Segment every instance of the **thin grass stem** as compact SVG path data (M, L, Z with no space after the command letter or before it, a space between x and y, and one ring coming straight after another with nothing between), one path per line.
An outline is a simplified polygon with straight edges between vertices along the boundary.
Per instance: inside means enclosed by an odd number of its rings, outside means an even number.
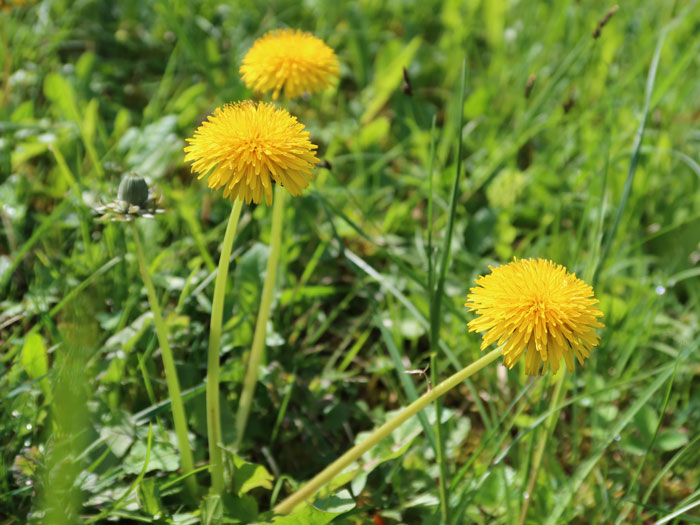
M447 231L445 235L441 255L441 260L437 270L437 281L433 290L432 286L434 278L432 263L429 269L430 293L430 337L432 354L431 359L431 376L435 379L434 367L435 363L434 354L439 347L441 318L441 304L450 252L457 202L459 194L459 183L462 167L462 137L464 125L464 106L466 83L466 56L463 60L459 105L460 116L457 137L456 168L448 213ZM449 523L449 508L446 467L444 459L444 446L441 429L441 408L439 403L436 399L435 404L436 424L437 459L439 466L439 486L441 519L445 523ZM430 213L432 220L432 194L431 192ZM432 238L428 239L432 248ZM431 160L431 178L432 176L432 158Z

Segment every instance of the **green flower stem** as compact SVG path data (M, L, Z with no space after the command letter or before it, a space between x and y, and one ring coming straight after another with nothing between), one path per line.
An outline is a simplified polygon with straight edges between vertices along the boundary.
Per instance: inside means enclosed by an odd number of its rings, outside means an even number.
M300 504L312 496L356 460L390 434L403 423L450 390L497 359L503 354L500 346L460 371L454 374L426 393L405 408L398 414L377 429L373 433L360 443L356 444L299 490L277 505L274 509L275 513L286 514L291 512Z
M198 487L193 473L194 467L192 452L189 445L185 412L182 400L178 378L171 348L169 343L167 326L163 320L156 292L150 276L139 233L135 221L131 221L133 236L136 248L136 253L143 281L146 288L148 298L153 315L156 332L160 347L165 371L166 382L171 403L171 410L181 458L181 463L184 475L188 475L186 483L191 496L196 499L198 495Z
M554 429L555 424L558 419L559 410L553 411L555 407L560 405L564 390L562 389L566 375L566 369L563 369L556 381L550 402L549 410L552 411L546 420L544 427L543 432L538 441L538 446L534 455L533 462L526 492L527 496L523 500L519 521L519 525L524 525L529 504L532 499L537 476L542 460L549 436Z
M210 322L206 387L206 406L208 441L212 490L216 494L221 494L224 490L224 470L221 444L221 429L219 388L220 366L219 356L225 291L230 259L234 238L243 204L243 200L236 200L231 211L225 234L218 265Z
M261 301L255 328L252 348L246 370L236 421L236 449L240 444L244 435L254 391L258 378L258 369L265 346L266 329L269 318L277 272L281 242L284 208L285 190L278 185L275 190L272 217L270 249L266 267L266 273L261 296Z

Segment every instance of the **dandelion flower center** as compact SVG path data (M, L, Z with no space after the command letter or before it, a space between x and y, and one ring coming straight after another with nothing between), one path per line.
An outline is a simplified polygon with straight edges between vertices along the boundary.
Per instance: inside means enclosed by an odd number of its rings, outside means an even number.
M275 100L283 89L286 98L293 98L307 91L311 93L319 91L329 86L339 73L339 64L334 51L321 40L308 33L298 30L282 29L268 32L255 42L244 58L240 70L243 80L247 86L258 92L273 91L272 96Z
M195 132L193 138L188 138L189 145L185 149L185 161L192 163L192 171L199 174L199 178L209 175L208 186L213 189L224 189L224 196L234 200L239 198L248 202L260 203L263 196L269 205L272 201L272 182L280 184L294 196L300 195L303 189L308 186L314 164L318 162L314 152L318 147L310 142L309 134L299 122L285 110L268 103L254 103L249 101L225 106L216 110Z
M569 371L574 371L574 357L582 364L600 340L594 328L605 326L596 319L604 314L597 308L592 288L573 274L567 272L566 268L551 261L540 259L516 260L501 267L490 267L491 274L479 277L475 282L477 286L470 289L466 306L479 316L468 323L469 331L483 332L482 350L494 343L503 345L504 365L511 369L524 353L527 373L533 375L545 372L548 364L556 374L563 358Z

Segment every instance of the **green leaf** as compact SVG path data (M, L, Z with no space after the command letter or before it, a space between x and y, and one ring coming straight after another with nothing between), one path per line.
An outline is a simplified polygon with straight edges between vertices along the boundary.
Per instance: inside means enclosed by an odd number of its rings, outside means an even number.
M77 61L75 65L75 69L76 77L80 79L85 81L89 81L93 68L96 58L96 54L92 51L85 51L80 57Z
M223 522L224 510L220 495L211 495L203 499L200 507L201 515L201 521L202 525L215 525Z
M225 523L229 524L234 523L248 523L256 520L258 516L257 502L251 497L246 495L240 498L227 495L222 496L218 495L211 495L203 499L200 507L201 515L201 523L204 525L216 525Z
M22 349L21 362L30 378L35 379L45 375L48 370L48 357L46 348L40 335L36 333L32 333L27 336Z
M225 495L223 500L225 509L224 520L233 523L248 523L256 520L258 516L258 508L256 500L250 496L246 495L239 497Z
M316 501L313 505L308 505L292 515L277 518L272 522L278 525L324 525L331 522L334 518L342 514L351 510L355 507L355 502L350 494L349 490L342 490L336 494Z
M659 416L653 408L646 406L641 409L633 418L634 423L643 441L647 442L651 441L656 431L656 427L659 419Z
M138 491L138 496L144 511L151 515L155 519L160 519L165 513L163 509L158 488L154 478L143 478L139 484Z
M348 490L342 490L336 494L316 501L313 506L317 509L324 512L340 514L352 510L355 506L355 502Z
M44 93L49 100L59 109L59 113L65 118L69 120L77 121L77 107L75 101L75 95L72 87L66 79L57 73L49 73L46 77L44 83Z
M150 459L146 471L147 472L158 470L169 472L176 471L179 467L179 457L177 452L172 444L160 441L153 443L150 453ZM147 449L146 444L142 441L138 441L134 445L125 459L123 466L124 471L129 474L136 474L142 470L147 454Z
M31 333L26 337L22 351L22 365L32 379L40 379L39 384L47 400L51 394L51 388L48 377L45 377L49 370L49 357L44 342L39 334L35 333Z
M656 440L656 447L664 451L670 451L675 450L684 446L688 443L688 436L676 429L668 429L660 432Z
M233 458L235 467L234 480L234 487L239 495L245 494L255 488L262 487L271 490L274 477L268 472L264 466L247 462L234 454Z

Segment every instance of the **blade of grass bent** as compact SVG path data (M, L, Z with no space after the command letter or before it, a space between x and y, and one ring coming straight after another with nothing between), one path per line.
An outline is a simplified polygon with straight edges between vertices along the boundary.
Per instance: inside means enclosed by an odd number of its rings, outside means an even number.
M619 203L613 225L605 241L602 252L593 277L592 286L596 286L603 266L609 254L612 243L620 224L628 201L630 196L633 183L640 154L640 151L650 107L650 102L655 83L657 70L664 41L667 33L667 29L663 29L661 33L652 59L647 79L644 103L642 111L642 117L636 132L628 173L624 186L622 196Z

